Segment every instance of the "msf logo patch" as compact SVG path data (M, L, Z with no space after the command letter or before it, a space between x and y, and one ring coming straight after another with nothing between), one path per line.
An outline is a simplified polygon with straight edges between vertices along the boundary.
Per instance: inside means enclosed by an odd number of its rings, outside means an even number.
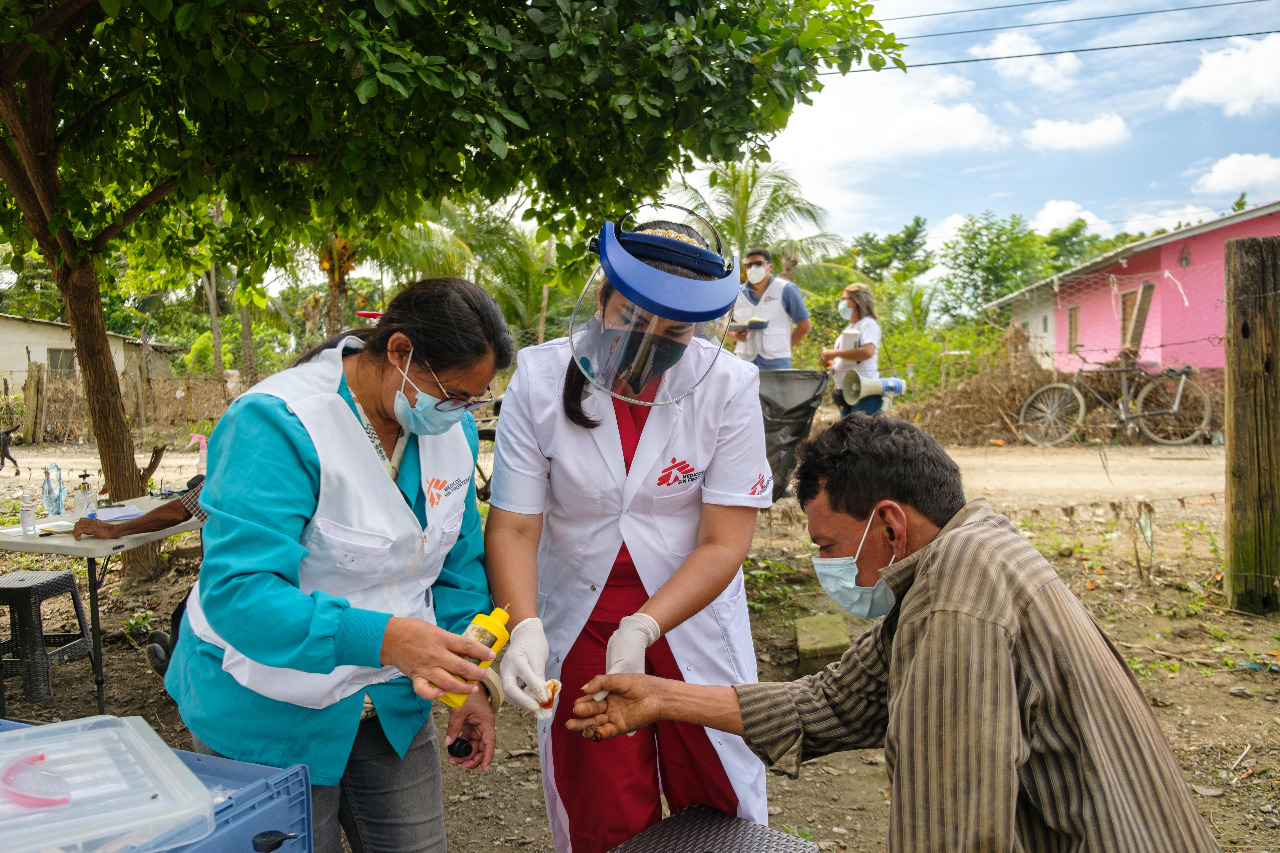
M461 488L465 488L469 481L469 477L461 477L451 483L439 478L431 478L426 481L426 494L430 507L436 507L444 497L450 496Z
M685 461L679 461L673 456L670 465L663 469L656 483L657 486L669 486L685 484L690 484L697 481L703 474Z
M751 496L764 494L770 491L772 486L773 481L771 475L761 474L749 492Z

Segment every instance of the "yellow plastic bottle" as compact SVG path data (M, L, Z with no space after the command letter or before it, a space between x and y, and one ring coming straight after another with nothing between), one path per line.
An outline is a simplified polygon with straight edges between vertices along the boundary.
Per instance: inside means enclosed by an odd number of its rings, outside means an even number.
M501 608L495 608L491 614L477 614L461 635L467 638L474 640L492 649L496 655L507 642L510 635L506 626L509 620L509 614ZM441 698L442 702L452 708L460 707L471 694L447 692ZM489 668L492 660L480 661L474 658L467 658L470 662L475 663L482 668Z

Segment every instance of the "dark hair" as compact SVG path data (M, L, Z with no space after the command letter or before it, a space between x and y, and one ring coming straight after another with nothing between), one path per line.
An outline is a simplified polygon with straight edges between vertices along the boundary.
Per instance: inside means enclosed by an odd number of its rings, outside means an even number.
M563 409L570 422L587 429L595 429L601 422L588 416L582 408L582 400L587 388L587 378L571 357L566 373L562 396ZM640 225L633 230L641 233L659 230L667 230L682 234L693 239L700 248L708 248L707 241L698 231L689 225L662 220L655 220ZM640 259L646 264L656 269L674 275L695 280L711 280L711 277L697 273L673 263L659 260ZM601 297L606 301L616 291L606 279L601 288Z
M365 342L365 351L382 359L386 358L388 342L395 333L403 333L413 345L413 361L438 372L471 367L492 352L497 371L507 368L514 358L514 344L501 309L487 292L472 282L459 278L433 278L405 285L391 300L382 316L374 326L342 332L300 357L295 364L309 361L325 350L336 346L345 337L355 337Z
M797 450L798 463L794 476L794 492L802 508L824 489L833 510L844 512L860 520L868 517L877 503L887 499L913 507L941 528L965 503L959 467L933 438L912 424L892 418L851 413L820 434L802 443Z
M748 249L743 259L756 255L763 257L767 263L771 263L772 259L770 251L766 248L762 247Z

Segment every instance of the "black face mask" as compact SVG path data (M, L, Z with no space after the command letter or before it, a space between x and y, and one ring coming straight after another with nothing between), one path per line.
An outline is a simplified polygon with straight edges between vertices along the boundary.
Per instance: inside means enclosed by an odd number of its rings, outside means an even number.
M616 342L620 342L624 348L619 364L631 366L625 374L620 373L617 378L625 381L633 392L638 393L679 361L687 347L687 343L666 338L649 336L644 332L605 329L602 335L601 350L606 352L612 349Z

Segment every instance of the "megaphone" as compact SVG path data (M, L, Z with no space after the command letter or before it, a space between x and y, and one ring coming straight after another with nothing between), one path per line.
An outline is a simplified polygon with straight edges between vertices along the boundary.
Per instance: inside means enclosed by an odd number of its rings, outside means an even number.
M855 405L862 399L866 397L886 394L893 395L900 395L905 393L905 381L899 378L882 378L876 379L864 378L854 370L850 370L845 376L842 388L842 393L847 405Z

